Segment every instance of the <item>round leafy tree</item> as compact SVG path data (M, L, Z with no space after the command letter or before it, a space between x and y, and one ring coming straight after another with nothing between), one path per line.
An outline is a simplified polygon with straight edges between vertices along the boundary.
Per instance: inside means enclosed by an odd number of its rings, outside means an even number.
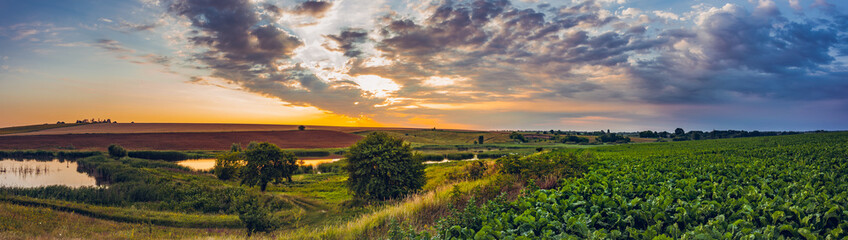
M424 170L424 166L421 161L413 157L411 146L399 138L392 137L385 133L376 132L369 135L351 147L346 155L348 164L344 169L349 173L348 186L356 197L369 200L383 200L401 197L420 189L425 185L426 181Z
M107 147L108 152L111 157L116 158L126 157L128 154L128 153L124 148L119 145L115 144L112 144Z
M264 142L256 144L252 144L244 151L244 155L246 163L241 169L242 183L250 186L259 185L261 191L265 191L268 183L273 182L281 183L284 178L291 182L291 176L297 168L297 158L293 153L282 150L274 144Z

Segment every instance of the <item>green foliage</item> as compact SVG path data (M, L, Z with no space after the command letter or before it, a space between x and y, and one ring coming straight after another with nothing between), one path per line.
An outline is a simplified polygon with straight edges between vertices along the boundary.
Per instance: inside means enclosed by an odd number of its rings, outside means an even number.
M589 139L585 137L581 137L574 135L570 135L562 139L562 140L563 143L567 142L580 143L588 143L589 141Z
M322 173L337 173L342 172L347 164L347 159L343 159L338 161L325 163L318 164L317 167L318 171Z
M470 179L473 180L479 179L483 177L486 173L488 169L488 165L484 161L480 160L478 160L473 162L468 166L466 167L466 171L468 174Z
M448 153L447 155L446 153L446 158L450 160L464 160L471 159L475 156L474 155L473 153Z
M632 140L628 137L627 137L613 133L609 133L611 134L606 134L598 136L596 139L599 142L607 143L608 142L623 143L627 143L631 141Z
M155 160L177 161L189 159L192 157L188 154L183 152L175 151L128 151L127 156L134 158L139 158Z
M127 152L124 148L119 145L113 144L107 147L108 152L109 156L115 158L119 158L126 157L128 153Z
M238 212L239 218L243 223L247 231L247 235L250 236L256 232L270 232L274 230L278 227L278 223L272 219L271 215L266 203L263 202L261 198L248 193L240 199L238 203Z
M509 138L520 142L527 142L527 140L524 136L524 135L517 132L512 132L509 136Z
M553 175L561 177L578 177L588 169L588 165L592 158L592 155L588 153L582 153L568 152L561 150L557 150L543 154L538 154L527 156L509 155L496 160L496 168L500 173L509 174L513 174L528 178L538 179L546 176Z
M657 138L659 137L658 133L648 130L640 132L639 133L639 137L642 138Z
M441 161L445 159L445 155L443 154L416 154L413 156L417 158L421 161Z
M422 188L426 182L424 171L425 167L420 160L413 158L412 150L409 144L404 142L401 138L392 137L385 133L374 132L352 146L346 156L348 164L345 170L349 173L348 186L356 197L371 200L381 200L398 198L414 192Z
M480 144L484 144L485 136L482 135L478 136L478 138L477 143Z
M477 156L478 159L495 159L500 158L505 156L510 155L510 153L500 152L481 152L483 153L478 153Z
M304 131L306 127L302 125L300 125L299 127L298 125L298 130L303 131Z
M218 179L225 180L231 179L237 177L240 168L244 166L244 153L236 151L234 152L232 151L230 152L221 153L216 156L215 165L213 168L213 172Z
M325 150L286 150L292 152L295 156L300 157L326 157L330 155L330 152Z
M626 239L842 239L848 236L848 167L848 133L810 134L749 139L730 139L614 146L592 149L595 159L583 177L563 182L558 190L538 190L507 204L488 204L475 214L455 224L438 228L439 238L471 238L586 239L593 238ZM503 171L520 173L530 162L518 158L498 159Z
M269 182L281 183L285 178L291 183L291 177L297 169L297 157L290 152L284 151L275 145L267 142L250 144L244 154L246 164L242 167L240 172L242 179L241 183L251 186L259 185L261 191L265 191Z

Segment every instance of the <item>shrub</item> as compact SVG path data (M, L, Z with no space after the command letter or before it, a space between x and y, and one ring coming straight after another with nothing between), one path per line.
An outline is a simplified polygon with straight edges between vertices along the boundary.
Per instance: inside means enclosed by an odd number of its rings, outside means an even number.
M474 155L473 153L450 153L446 155L446 158L450 160L462 160L471 159L475 156Z
M426 181L424 170L425 167L420 160L413 158L411 146L400 138L392 137L382 132L376 132L367 136L362 140L353 145L346 156L348 164L345 170L349 173L348 186L357 198L373 200L382 200L402 197L410 193L417 191L423 187Z
M334 162L322 163L317 166L319 172L324 173L335 173L343 171L347 162L346 160L342 159L342 160Z
M445 159L445 156L441 154L418 154L414 156L416 157L422 161L441 161Z
M496 159L510 154L508 153L498 153L484 152L482 153L478 153L477 155L478 159Z
M576 177L588 170L588 159L592 158L588 153L580 155L572 152L568 153L561 151L554 151L547 154L535 155L520 157L516 155L511 155L500 158L496 160L496 167L499 172L507 174L515 174L524 177L540 179L549 175L556 175L560 177Z
M246 195L238 202L238 212L239 218L244 224L247 231L247 235L250 236L256 232L269 232L276 229L277 225L272 219L269 213L270 212L265 203L258 197L251 195Z
M113 145L109 145L107 148L109 155L110 156L114 158L119 158L126 157L127 155L127 151L122 147L120 145L112 144Z
M176 161L185 160L191 157L187 154L182 152L174 151L128 151L127 156L135 158L139 158L155 160Z
M488 169L488 166L485 161L479 160L473 162L465 168L470 178L473 180L479 179L483 177Z
M219 179L223 180L227 180L235 177L238 173L240 168L244 165L243 163L244 155L240 152L228 152L217 155L213 172Z

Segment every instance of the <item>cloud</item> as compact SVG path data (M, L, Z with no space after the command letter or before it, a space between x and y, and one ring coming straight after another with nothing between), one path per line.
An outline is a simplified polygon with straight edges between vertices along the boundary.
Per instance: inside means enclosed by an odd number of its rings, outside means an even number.
M131 32L148 31L153 29L157 27L158 25L154 23L155 24L139 24L124 22L120 23L120 28L125 29Z
M312 67L292 60L295 51L305 45L302 40L267 19L263 20L259 12L276 8L269 5L258 6L247 0L230 1L182 0L172 2L168 8L171 13L188 19L197 34L188 38L191 44L204 50L195 54L193 58L209 67L212 77L226 79L248 91L271 97L279 98L289 104L301 106L312 106L350 116L357 116L371 111L375 105L385 101L347 82L352 79L322 79L315 75ZM307 4L305 8L313 9L315 5Z
M342 30L340 34L334 35L327 35L326 37L335 43L336 47L325 44L324 47L335 51L339 51L343 52L345 56L350 57L358 57L364 52L356 46L367 41L368 39L368 33L363 29L355 28L353 29L348 29Z
M465 123L473 120L450 115L460 110L452 107L484 102L505 101L528 103L524 108L533 108L533 101L568 102L595 102L625 104L725 104L731 102L779 100L819 101L845 98L847 69L836 57L848 53L845 17L833 11L819 19L798 18L791 20L783 15L772 1L757 1L751 10L730 4L720 7L701 5L688 13L616 8L613 1L599 2L592 1L528 7L505 0L441 1L403 10L394 9L382 12L370 23L334 23L335 9L327 18L308 26L299 24L301 15L319 18L333 8L332 3L307 1L291 6L260 4L249 1L176 0L168 4L170 13L190 22L192 31L188 40L194 52L191 60L201 63L210 71L209 77L228 81L244 90L279 99L291 105L310 106L353 117L365 116L402 122L404 117L419 115L429 118L448 118ZM586 111L567 115L548 114L547 124L587 121L615 122L628 116L604 111ZM518 111L514 108L505 110L486 110L478 113L489 116ZM650 14L673 22L651 20ZM321 34L304 34L317 28ZM190 81L201 85L207 81ZM639 115L644 120L657 120Z
M662 102L701 102L732 101L744 98L805 99L822 99L845 98L845 95L834 92L848 88L848 82L844 81L845 71L831 71L825 68L835 60L829 51L839 43L839 31L832 26L820 25L815 22L791 22L782 17L772 4L761 2L752 13L731 3L719 8L706 9L698 14L696 24L692 29L668 30L663 36L669 39L669 47L655 59L643 61L632 68L637 81L641 81L644 99Z
M94 44L94 46L96 46L107 51L115 53L134 53L135 51L136 50L130 49L129 49L123 46L117 41L109 39L97 39Z
M290 12L294 14L307 15L312 16L316 18L322 18L327 11L331 8L333 4L331 2L319 1L308 0L298 5Z
M657 16L664 19L673 20L684 20L678 15L674 13L658 10L653 11L653 13Z
M800 4L799 0L788 0L789 3L791 8L792 8L796 11L802 11L803 9L803 8Z

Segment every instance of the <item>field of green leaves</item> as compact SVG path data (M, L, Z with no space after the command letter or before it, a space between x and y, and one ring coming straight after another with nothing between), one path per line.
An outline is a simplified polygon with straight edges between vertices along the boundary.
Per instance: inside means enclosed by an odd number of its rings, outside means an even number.
M513 202L492 202L474 210L477 214L460 224L437 230L439 238L512 239L596 239L848 239L848 133L834 133L662 143L620 145L589 150L595 158L582 178L565 180L559 189L535 191Z

